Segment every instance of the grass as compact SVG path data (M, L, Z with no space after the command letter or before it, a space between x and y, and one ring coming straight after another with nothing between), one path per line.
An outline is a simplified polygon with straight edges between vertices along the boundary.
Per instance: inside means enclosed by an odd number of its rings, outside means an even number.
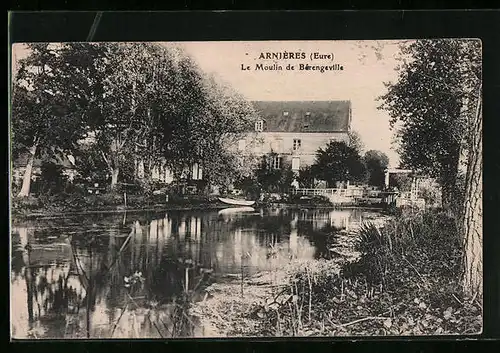
M76 193L62 193L54 195L40 195L23 198L13 197L11 206L12 214L17 216L42 215L50 215L71 212L104 211L115 211L135 209L147 209L171 207L199 207L211 205L217 202L216 199L204 196L192 195L184 197L180 196L173 196L166 202L165 196L157 195L127 194L127 202L125 206L124 194L111 192L96 195Z
M240 326L239 330L226 330L224 334L243 336L312 336L403 335L451 335L480 333L482 329L482 298L467 298L462 295L460 277L462 252L455 221L446 213L437 210L420 212L406 211L390 220L381 228L369 223L360 228L355 248L361 255L357 261L343 264L330 260L318 260L293 264L289 269L285 280L280 283L282 290L279 294L268 291L260 295L259 300L222 318L229 327ZM220 303L218 313L223 313L224 303Z

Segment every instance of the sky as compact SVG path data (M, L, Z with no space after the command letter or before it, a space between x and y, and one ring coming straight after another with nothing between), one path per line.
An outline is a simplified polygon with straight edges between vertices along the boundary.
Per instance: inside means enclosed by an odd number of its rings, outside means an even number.
M161 43L167 47L172 45L182 47L186 53L192 57L203 71L214 76L220 81L231 86L249 100L350 100L352 105L352 122L351 129L359 133L365 146L365 150L376 149L388 155L391 167L397 167L399 159L391 144L393 132L389 129L389 116L387 112L376 109L380 103L375 99L386 92L383 82L393 82L397 79L396 60L399 50L396 41L248 41L244 42L197 42ZM305 53L306 59L260 60L259 55L266 53ZM323 72L307 70L297 71L300 63L309 65L343 66L343 70L332 70ZM12 58L13 70L15 70L15 62L26 55L27 51L20 44L13 47ZM284 70L254 70L257 63L268 65L279 64ZM310 59L316 53L333 55L332 59ZM297 67L294 71L286 70L287 63ZM242 70L242 66L250 66L250 70Z
M365 150L376 149L388 154L391 167L396 167L399 161L398 154L391 148L392 134L389 127L389 113L377 109L379 103L375 99L386 92L384 82L397 80L397 62L396 57L399 51L396 41L281 41L277 42L261 41L253 42L200 42L178 43L198 64L205 72L214 74L219 80L232 86L249 100L350 100L352 105L352 130L358 132L365 146ZM306 52L307 60L258 60L261 52ZM343 70L321 72L317 71L293 71L285 70L287 64L298 65L299 63L319 65L327 65L338 64L343 66ZM256 63L279 64L284 68L280 71L255 71ZM311 60L310 55L316 53L333 54L334 60ZM251 67L251 70L240 70L242 65Z

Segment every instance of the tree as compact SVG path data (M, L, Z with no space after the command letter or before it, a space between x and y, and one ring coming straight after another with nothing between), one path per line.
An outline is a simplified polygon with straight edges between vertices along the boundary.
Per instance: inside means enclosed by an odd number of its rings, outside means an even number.
M400 47L405 60L400 68L397 83L386 83L388 92L379 98L382 102L380 108L388 111L391 117L391 127L396 130L400 144L399 153L403 167L414 169L436 178L442 187L442 201L444 207L451 209L453 200L457 190L455 182L458 170L461 151L468 134L469 109L471 94L476 92L477 80L475 76L478 69L477 52L480 45L479 41L439 39L406 42Z
M197 156L199 163L203 165L208 181L213 184L226 184L238 179L251 175L253 168L256 164L255 157L247 151L235 151L233 146L237 146L238 140L246 138L249 147L253 142L252 136L248 132L253 127L258 115L249 102L230 87L220 84L212 77L205 78L206 86L206 107L202 110L198 119L198 126L194 132L198 135L194 144L200 152Z
M408 55L410 61L403 63L397 83L387 85L388 93L381 97L383 103L380 108L388 110L392 118L392 127L399 123L398 133L401 143L400 153L402 162L408 166L425 172L437 178L441 185L443 206L454 211L460 220L464 247L463 270L463 289L467 295L482 294L482 114L481 42L477 40L417 40L416 41L402 47L403 54ZM454 208L451 202L455 194L460 155L467 155L465 191L464 201L459 210Z
M247 166L251 165L252 159L232 149L236 142L245 135L256 119L256 114L249 102L231 88L220 84L212 77L207 77L190 58L181 52L178 52L179 61L176 70L171 73L175 78L173 87L166 87L157 95L162 97L163 92L169 92L167 97L163 97L158 103L162 110L158 126L160 144L163 148L160 152L169 167L173 170L175 175L180 176L184 170L196 163L203 168L204 179L211 184L227 185L239 178L250 174Z
M349 142L349 146L353 147L359 154L361 154L364 148L364 145L362 141L361 137L358 132L354 131L350 131L348 134Z
M100 91L94 86L100 83L102 77L96 71L92 61L82 60L87 55L83 55L82 51L92 52L97 49L92 45L65 44L61 45L56 45L45 43L37 43L28 45L30 53L27 57L19 61L19 69L13 81L11 126L13 158L24 154L29 156L23 179L22 188L17 196L26 197L30 193L32 169L34 160L41 154L62 154L70 152L75 148L77 140L83 137L85 121L88 116L90 100L88 96ZM79 60L81 71L75 72L71 61ZM89 76L95 80L90 82L85 78Z
M59 164L51 160L47 161L44 161L41 166L40 182L43 183L42 190L51 193L58 193L64 190L65 185L67 181L67 177L63 173L63 167Z
M38 44L30 46L31 54L21 62L13 92L13 154L31 152L20 196L28 194L34 157L43 149L61 153L71 151L83 165L80 172L90 171L88 166L98 167L109 176L111 190L116 187L125 169L142 164L147 178L155 166L168 166L178 178L185 169L197 163L203 167L204 175L212 181L221 183L241 168L241 159L228 148L251 126L256 115L247 101L230 89L205 76L188 56L176 48L147 43L70 43L58 45Z
M462 229L465 251L463 265L464 270L463 281L463 288L465 293L471 296L477 294L481 297L483 290L483 270L482 239L483 235L482 222L482 205L483 197L482 182L483 172L482 157L483 153L482 142L482 104L480 99L477 103L477 110L475 118L472 125L472 138L469 150L467 174L466 175L466 187L462 221Z
M282 192L286 192L289 190L294 179L294 174L291 168L291 164L286 162L286 161L276 153L272 152L269 154L262 156L259 168L255 171L256 179L258 183L263 191L277 193ZM274 162L279 161L279 166Z
M336 182L349 180L354 181L360 181L364 179L365 175L365 168L360 155L357 150L344 142L332 141L327 145L325 149L318 149L316 156L316 160L313 168L314 168L318 178L326 181L329 187L335 187Z
M405 173L399 173L395 174L390 174L389 179L389 183L391 186L395 187L400 191L407 192L411 190L412 178L409 174Z
M389 158L382 152L374 150L370 150L365 153L363 160L366 167L368 176L368 181L369 185L380 187L383 187L385 183L385 170L387 169L389 162Z
M311 166L306 166L302 168L299 170L299 174L297 178L298 183L299 181L299 186L303 188L313 188L316 186L315 183L315 179L318 175L317 171L316 170L315 165L309 165Z
M173 88L172 78L173 62L168 53L157 46L145 43L124 43L120 44L100 44L105 46L102 58L94 58L101 66L101 70L108 73L104 83L105 88L96 105L96 118L88 127L90 138L88 142L97 151L105 166L110 176L110 186L113 190L119 182L120 174L129 163L146 161L146 171L152 170L152 161L160 155L161 147L158 127L160 119L168 118L164 108L169 109L174 97L165 98Z

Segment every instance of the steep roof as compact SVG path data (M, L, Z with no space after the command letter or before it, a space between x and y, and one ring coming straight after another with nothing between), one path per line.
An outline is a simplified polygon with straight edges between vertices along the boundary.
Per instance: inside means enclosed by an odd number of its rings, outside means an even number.
M350 128L351 118L351 101L253 101L252 103L255 109L264 121L264 131L277 132L348 132Z

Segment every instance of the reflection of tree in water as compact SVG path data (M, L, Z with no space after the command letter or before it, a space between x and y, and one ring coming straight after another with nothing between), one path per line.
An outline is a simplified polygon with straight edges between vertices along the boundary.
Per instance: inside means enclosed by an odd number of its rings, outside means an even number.
M72 230L72 253L66 261L71 264L64 273L52 276L28 266L26 278L30 284L32 321L39 304L42 309L62 318L73 315L78 322L80 330L87 331L90 337L110 337L114 324L121 320L123 329L128 328L128 318L133 317L140 322L142 335L172 337L174 330L176 336L187 336L194 326L186 315L187 306L198 295L194 289L201 283L206 283L212 269L217 271L222 268L218 261L234 261L236 251L256 250L254 254L260 260L251 266L260 266L270 261L265 259L265 249L287 240L292 232L292 224L296 224L298 228L294 233L311 240L317 248L316 257L327 257L329 244L336 229L327 226L318 228L299 216L296 211L274 210L261 215L251 214L231 215L229 220L219 217L217 213L202 213L188 212L141 216L129 215L123 227L123 216L85 218L84 227L66 221L66 229ZM138 270L144 277L144 284L132 293L124 284L124 277L133 275ZM105 312L107 331L98 327L105 320L95 312ZM45 304L35 297L45 290ZM244 230L239 241L236 230ZM80 283L83 289L76 288L74 283ZM232 263L243 266L243 260ZM123 318L122 313L128 302ZM74 234L73 229L80 229ZM55 233L50 233L53 240ZM64 327L59 335L63 335Z
M60 316L69 313L76 313L79 309L83 300L82 293L68 283L68 265L57 264L40 267L26 267L26 277L28 293L28 312L30 320L33 321L45 316L52 317Z
M93 313L96 309L96 303L109 309L109 322L116 322L120 313L120 306L126 299L127 290L124 286L124 277L141 270L146 275L148 283L136 295L146 294L144 300L134 299L135 304L140 305L128 313L137 313L142 309L150 307L151 301L168 302L177 296L178 304L184 303L178 295L184 291L185 268L188 267L189 289L194 287L203 274L195 260L198 255L187 246L180 246L163 253L161 249L165 247L165 241L151 245L148 232L139 232L128 230L128 235L123 236L124 230L114 225L94 225L76 234L72 233L71 244L66 244L72 251L65 254L64 263L57 263L40 266L33 264L33 254L39 262L47 259L44 250L40 250L40 245L49 246L60 233L47 231L32 236L31 241L36 240L35 249L31 251L31 244L23 255L24 249L18 249L16 254L19 264L19 272L24 273L27 289L28 320L32 328L35 322L44 321L45 337L57 337L74 336L75 330L87 331L87 337L93 337L97 331L92 329ZM166 311L179 318L183 317L182 305L177 305ZM186 328L177 322L175 329L180 332ZM62 255L56 245L52 253ZM177 233L173 240L174 244L180 242ZM130 245L123 246L129 236ZM78 321L73 328L69 321ZM178 253L179 248L189 250ZM61 321L56 326L54 319ZM82 318L79 313L85 314L86 318Z
M11 271L12 271L14 275L19 276L23 272L24 264L23 253L24 249L20 249L16 250L13 249L11 253L11 259L10 257L11 267Z
M341 230L330 224L325 224L322 228L317 228L312 222L308 222L302 221L303 222L298 222L297 227L299 236L302 236L310 240L314 245L316 249L315 256L313 256L317 259L322 258L330 259L331 255L330 251L331 245L335 244L338 240L339 232Z
M282 209L281 210L263 211L262 216L244 216L233 220L231 224L232 229L242 228L243 229L248 228L256 230L256 234L260 245L266 247L270 245L274 246L282 241L284 236L286 237L290 234L291 230L290 222L292 221L294 214Z

